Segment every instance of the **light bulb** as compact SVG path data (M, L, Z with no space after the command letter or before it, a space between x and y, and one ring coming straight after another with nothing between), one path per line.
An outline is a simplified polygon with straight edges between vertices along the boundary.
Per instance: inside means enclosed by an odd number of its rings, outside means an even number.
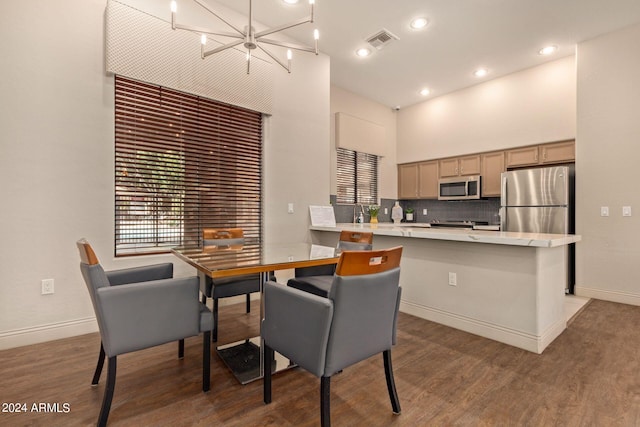
M412 21L411 20L410 27L413 29L420 29L424 28L428 24L428 20L426 18L420 17L422 18L417 18Z
M313 5L315 2L315 0L309 0L309 4Z
M430 90L427 88L423 88L420 92L420 93L422 96L426 96L430 94Z
M206 45L207 40L207 36L204 34L202 34L201 37L201 43L202 45Z
M176 13L177 11L177 4L175 0L171 1L171 11L172 13Z
M483 77L487 75L488 74L488 70L484 68L480 68L475 71L474 74L477 77Z
M318 29L314 29L314 39L317 40L319 39L319 31Z
M557 46L551 45L549 46L547 46L539 50L539 54L542 55L550 55L554 53L557 49Z
M292 59L292 52L289 48L287 51L287 59L290 60Z
M361 48L356 51L356 55L360 57L365 57L371 54L371 53L370 49L366 48Z

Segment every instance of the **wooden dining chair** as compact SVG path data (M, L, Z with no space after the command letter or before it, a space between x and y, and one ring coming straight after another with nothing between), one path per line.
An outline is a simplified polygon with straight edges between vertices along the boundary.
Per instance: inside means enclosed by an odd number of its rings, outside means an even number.
M271 282L266 283L264 289L265 313L261 331L265 346L265 367L271 366L275 350L305 370L321 378L320 391L321 425L330 426L330 380L333 375L378 353L382 352L388 393L394 413L399 414L401 410L393 376L391 360L391 349L396 341L396 326L401 293L399 283L402 246L390 249L371 251L346 251L342 253L327 298L322 297ZM264 402L268 404L271 400L272 369L266 368L264 372ZM284 383L291 380L283 378Z
M335 264L328 265L300 268L295 269L295 277L288 280L287 285L320 296L327 297L332 283L334 273L336 268ZM365 232L342 230L339 239L336 249L338 253L350 250L372 250L373 236L373 232Z
M218 334L219 299L233 296L246 295L246 313L250 313L251 309L250 293L260 292L260 274L255 274L251 274L219 278L214 279L208 276L202 276L200 283L201 303L206 304L207 298L213 298L213 324L212 341L217 342ZM241 250L244 244L244 232L242 228L203 228L202 232L203 240L203 250ZM269 272L269 280L275 280L274 272Z

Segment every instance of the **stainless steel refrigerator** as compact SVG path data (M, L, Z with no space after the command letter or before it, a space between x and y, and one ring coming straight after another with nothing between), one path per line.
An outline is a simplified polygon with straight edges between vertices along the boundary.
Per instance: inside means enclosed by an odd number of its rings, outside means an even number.
M502 231L565 234L571 234L575 233L574 222L574 199L575 177L573 166L550 167L516 170L502 173L501 204L500 212L501 226ZM567 292L573 293L575 264L574 245L570 245L568 249L568 271Z

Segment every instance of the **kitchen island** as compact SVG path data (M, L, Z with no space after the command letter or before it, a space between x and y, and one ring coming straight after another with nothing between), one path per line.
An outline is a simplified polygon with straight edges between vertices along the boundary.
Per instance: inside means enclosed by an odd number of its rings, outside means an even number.
M431 229L428 224L357 224L345 223L333 227L311 226L313 243L331 246L337 245L338 233L343 230L373 231L374 235L374 249L403 245L400 282L403 289L400 309L404 312L540 354L566 327L564 301L567 278L567 245L580 241L580 236L551 234L523 233L461 229Z

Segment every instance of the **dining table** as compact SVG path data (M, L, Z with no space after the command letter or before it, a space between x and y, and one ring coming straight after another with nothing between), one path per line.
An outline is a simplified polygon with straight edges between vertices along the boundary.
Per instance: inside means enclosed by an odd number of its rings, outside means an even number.
M258 273L260 278L260 320L264 319L263 285L273 271L333 264L338 262L339 255L336 248L308 243L232 243L227 245L192 247L176 247L171 250L173 254L196 269L200 280L204 280ZM264 376L264 348L261 337L257 336L216 347L219 356L241 384L247 384ZM274 362L271 367L272 374L296 366L283 356L275 353Z

